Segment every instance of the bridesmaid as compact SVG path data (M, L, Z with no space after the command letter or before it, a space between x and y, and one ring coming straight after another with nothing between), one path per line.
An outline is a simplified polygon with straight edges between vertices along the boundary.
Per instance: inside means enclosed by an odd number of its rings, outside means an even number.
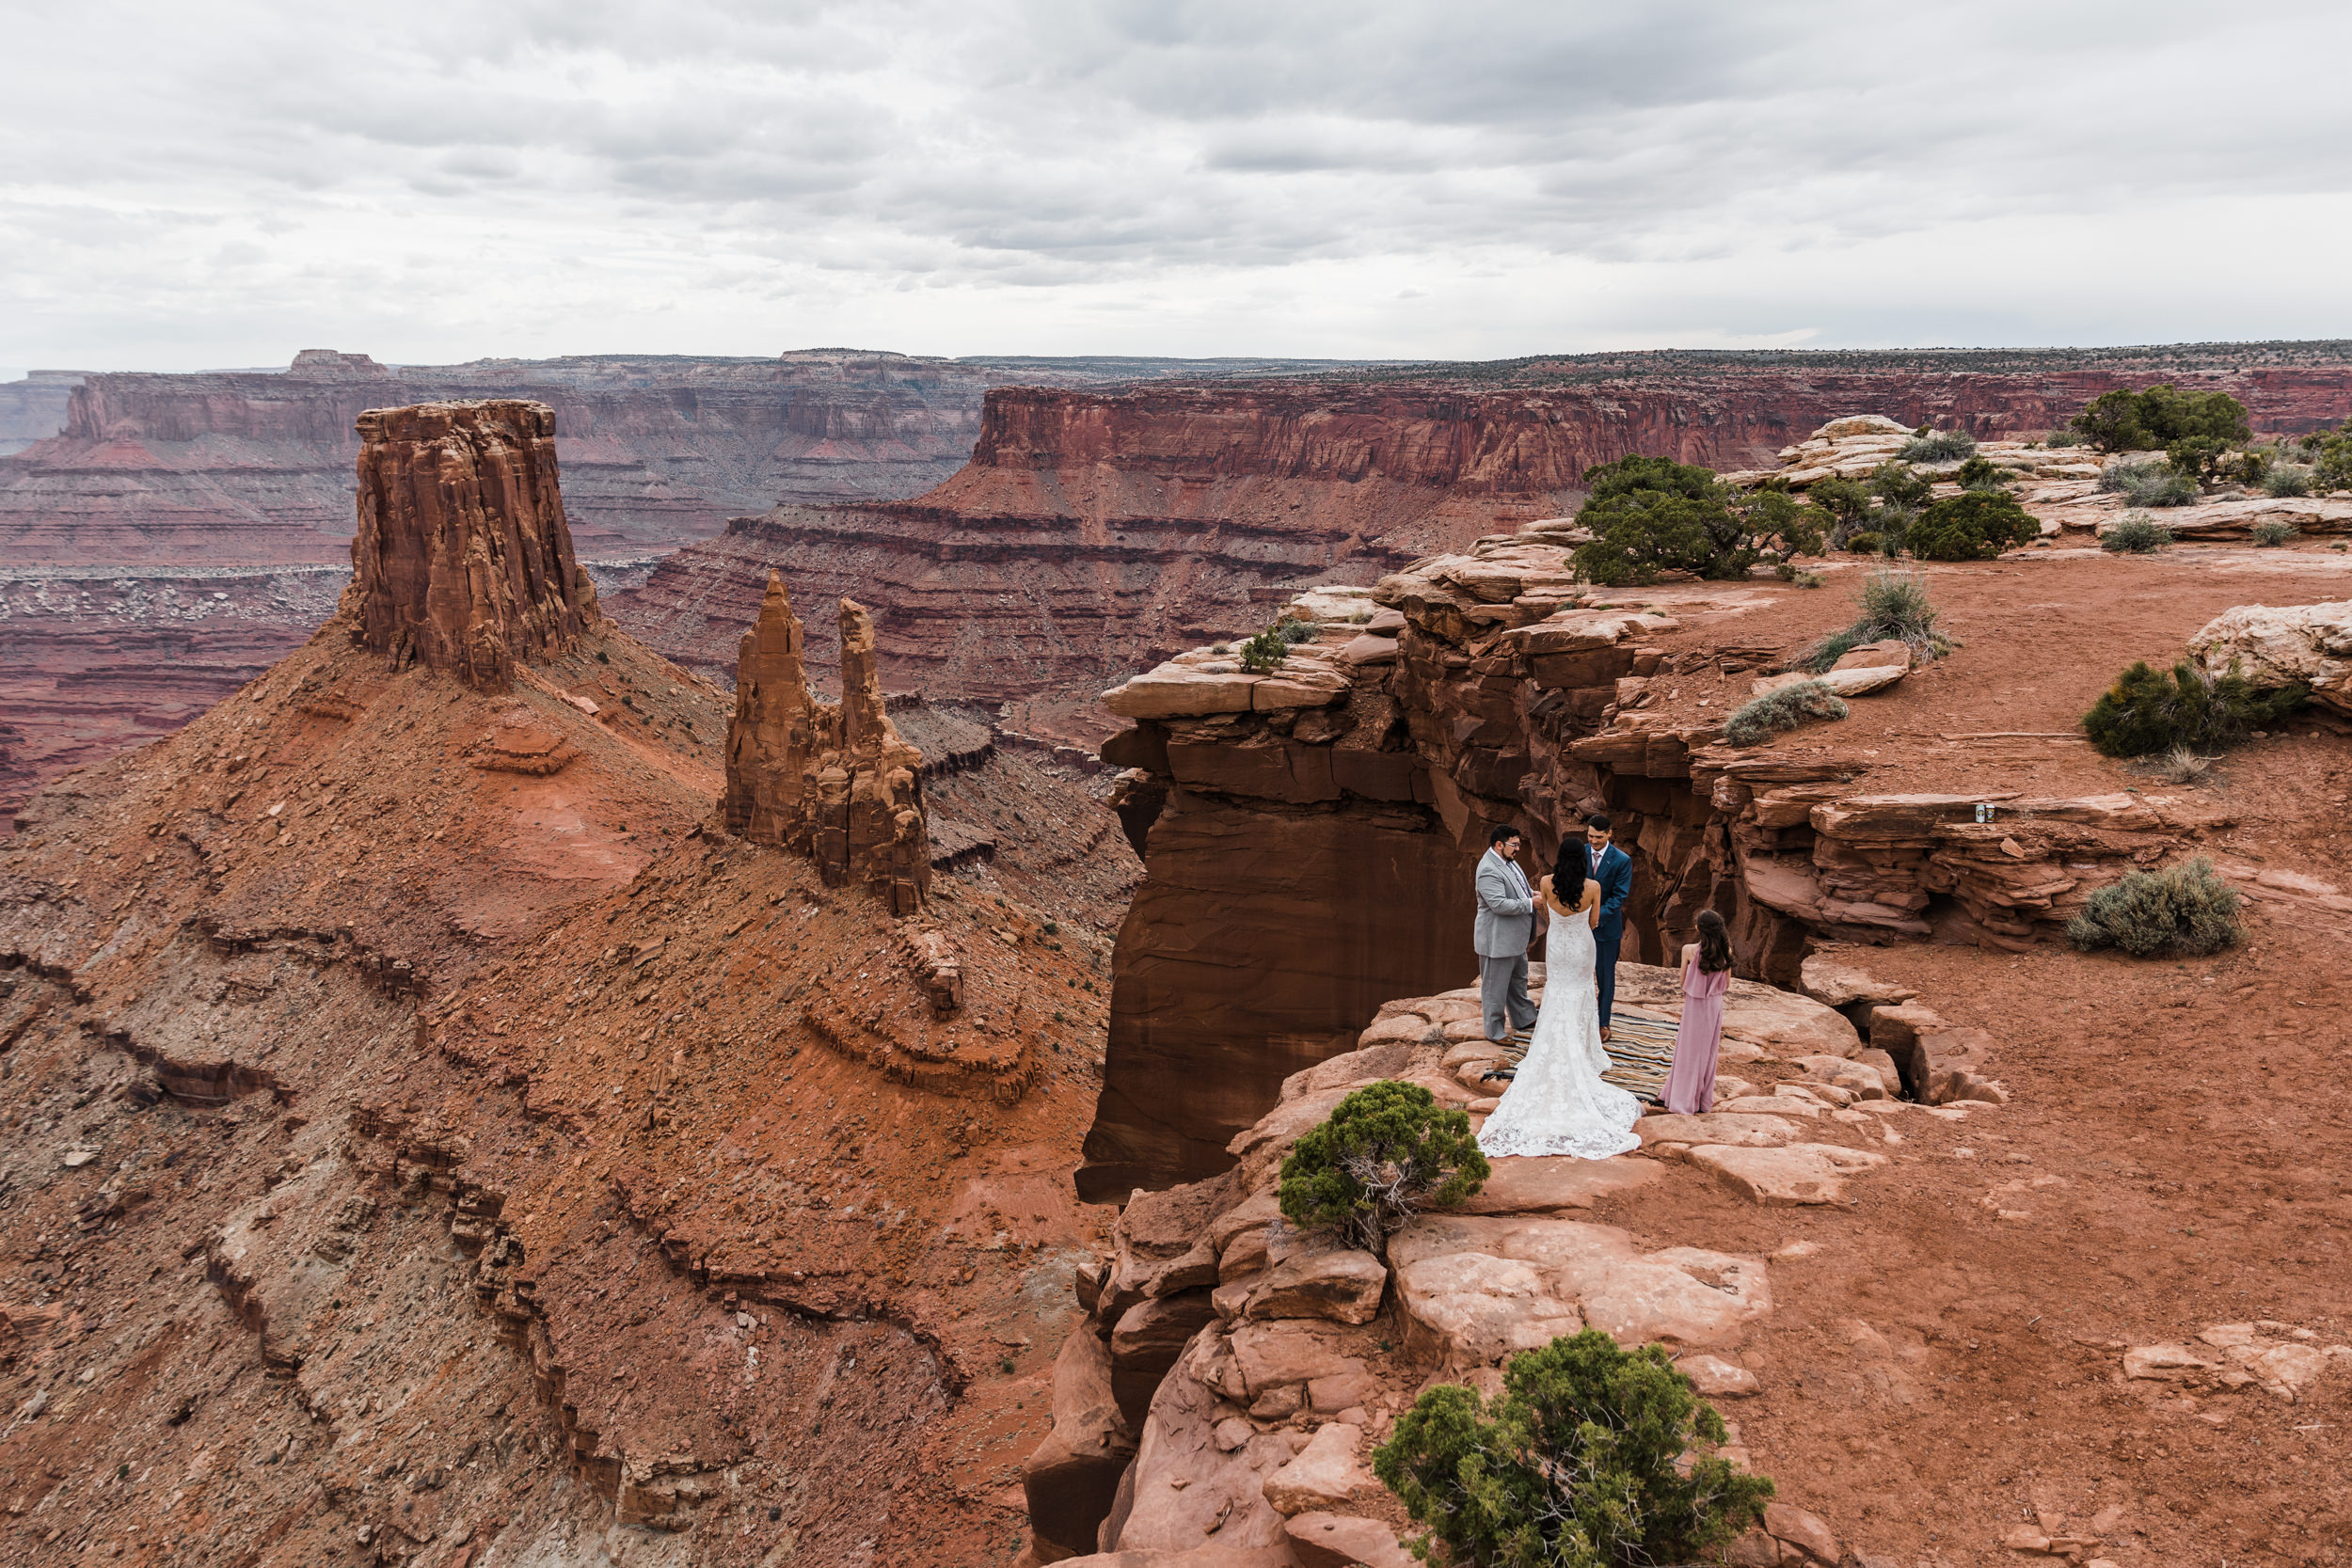
M1725 998L1731 978L1732 955L1726 927L1720 914L1708 909L1697 916L1698 942L1683 947L1682 982L1684 1003L1675 1047L1672 1069L1662 1096L1667 1111L1681 1115L1702 1115L1711 1110Z

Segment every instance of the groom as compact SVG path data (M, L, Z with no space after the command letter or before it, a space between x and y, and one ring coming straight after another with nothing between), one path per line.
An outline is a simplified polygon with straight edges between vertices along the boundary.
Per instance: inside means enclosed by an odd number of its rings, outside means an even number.
M1489 832L1489 848L1475 867L1474 890L1477 907L1474 928L1474 949L1479 957L1481 997L1486 1038L1507 1047L1532 1025L1537 1014L1528 990L1529 966L1527 953L1534 927L1534 894L1517 860L1524 843L1518 830L1500 824Z
M1631 888L1630 857L1613 846L1611 821L1605 814L1594 813L1585 821L1588 860L1587 872L1600 889L1599 918L1594 929L1596 973L1601 1040L1610 1040L1615 970L1623 934L1623 911Z

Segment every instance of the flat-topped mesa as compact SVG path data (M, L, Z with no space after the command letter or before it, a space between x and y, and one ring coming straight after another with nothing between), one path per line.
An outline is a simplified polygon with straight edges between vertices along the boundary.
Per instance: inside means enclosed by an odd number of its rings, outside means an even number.
M552 411L541 403L488 399L368 410L358 415L358 529L351 549L355 576L342 604L361 644L387 655L395 669L416 662L455 673L476 687L504 687L516 660L552 659L600 621L594 588L576 562L559 485Z
M875 632L870 611L851 599L839 602L844 697L838 705L818 701L805 684L804 634L779 573L771 573L758 621L739 645L736 714L729 726L723 814L729 831L751 841L789 847L815 860L829 885L860 879L886 899L895 916L918 913L930 890L930 860L920 790L921 752L901 738L886 712L875 662Z

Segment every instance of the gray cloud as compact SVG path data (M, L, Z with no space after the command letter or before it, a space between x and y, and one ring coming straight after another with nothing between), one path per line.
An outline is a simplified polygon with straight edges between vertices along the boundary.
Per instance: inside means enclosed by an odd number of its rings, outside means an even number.
M2252 16L2183 6L1590 5L880 0L861 5L535 0L491 8L429 0L389 13L229 1L14 8L0 76L0 365L262 363L325 343L410 360L618 349L764 354L799 343L857 341L923 352L1198 352L1472 356L1649 343L2091 341L2349 335L2332 260L2352 237L2351 111L2324 71L2352 39L2340 7L2283 5Z

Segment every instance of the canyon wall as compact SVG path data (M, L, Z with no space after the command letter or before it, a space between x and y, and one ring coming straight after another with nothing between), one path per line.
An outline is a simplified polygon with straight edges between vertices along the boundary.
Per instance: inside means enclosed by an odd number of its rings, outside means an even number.
M1078 1186L1095 1199L1213 1175L1230 1163L1224 1144L1272 1105L1283 1079L1339 1049L1373 1018L1379 998L1351 986L1452 988L1474 981L1468 881L1492 825L1520 828L1540 870L1589 813L1605 810L1634 863L1623 953L1629 961L1669 963L1705 909L1725 917L1745 975L1790 984L1809 942L1931 941L2020 950L2056 933L2101 885L2169 857L2231 819L2191 797L2125 790L2050 711L2080 713L2105 677L1994 637L1963 652L2003 672L1982 697L1944 668L1909 674L1907 652L1860 649L1833 677L1865 696L1851 720L1741 750L1723 741L1724 715L1813 636L1789 619L1841 604L1778 583L1727 583L1604 591L1574 584L1564 547L1533 534L1491 538L1362 588L1319 588L1284 610L1312 633L1271 673L1251 673L1217 648L1188 652L1104 693L1107 709L1134 724L1104 744L1104 760L1128 768L1120 808L1147 867L1117 952L1105 1085ZM2077 761L2046 770L2015 753L2040 736ZM2005 598L1994 575L1978 580L1988 605ZM2200 590L2216 604L2244 583ZM2187 608L2182 636L2213 609Z
M2185 348L2169 360L2030 354L1991 368L1951 368L1934 356L1646 356L1392 371L1279 384L1140 387L1113 392L1012 387L988 394L969 464L915 500L777 508L679 550L614 607L627 623L675 660L716 674L731 663L737 628L755 612L768 572L784 569L803 593L858 595L875 608L891 682L1022 707L1029 726L1080 736L1099 722L1075 694L1199 641L1252 631L1293 589L1314 581L1367 583L1410 561L1572 509L1586 467L1638 451L1727 469L1771 465L1772 453L1839 414L1883 410L1912 423L1965 426L1985 438L2059 426L2100 390L2165 379L2231 391L2264 432L2312 430L2352 418L2352 356L2250 365Z

